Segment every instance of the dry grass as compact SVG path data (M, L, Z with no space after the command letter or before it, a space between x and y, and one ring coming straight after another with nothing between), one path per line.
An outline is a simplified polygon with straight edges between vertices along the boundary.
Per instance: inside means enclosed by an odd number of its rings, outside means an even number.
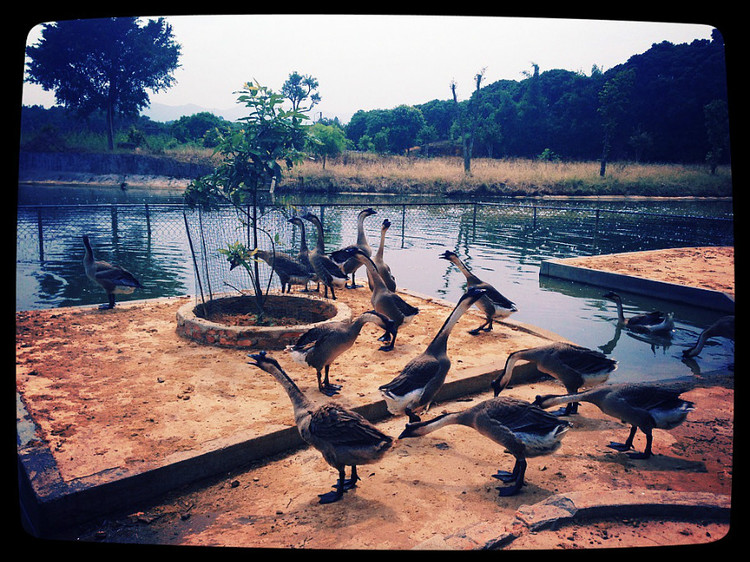
M495 194L540 194L639 195L672 196L680 195L731 196L731 173L728 167L722 168L714 175L709 174L706 166L671 164L645 164L616 162L609 164L605 178L599 176L599 162L555 162L525 159L496 159L476 158L471 161L471 175L464 174L462 159L458 157L412 158L401 156L382 157L371 154L350 154L328 161L324 170L320 162L306 161L296 166L288 176L289 185L303 183L307 189L318 187L330 190L341 190L348 186L355 191L366 185L376 190L400 193L411 191L476 192Z

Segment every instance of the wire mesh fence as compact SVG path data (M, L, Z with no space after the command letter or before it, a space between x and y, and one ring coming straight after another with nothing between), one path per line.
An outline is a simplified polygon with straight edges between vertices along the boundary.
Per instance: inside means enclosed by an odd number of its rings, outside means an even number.
M19 206L17 217L17 280L33 279L34 289L18 283L17 308L23 291L35 293L33 307L89 304L101 298L81 274L82 234L89 234L99 259L115 261L146 281L135 299L188 294L207 300L217 294L252 291L252 280L244 268L232 268L221 250L241 241L248 249L255 248L298 255L302 234L288 219L311 212L320 218L324 227L324 245L328 253L357 240L357 216L363 205L339 204L280 205L262 204L257 208L258 234L255 240L248 216L252 209L223 208L209 213L171 204L122 205ZM572 206L519 203L419 203L409 204L375 203L376 214L365 220L363 229L374 252L380 244L383 220L391 222L384 240L388 251L468 246L511 250L524 263L539 263L542 259L687 246L734 245L732 217L702 217ZM254 264L260 286L277 291L280 282L265 263ZM308 247L314 247L318 237L312 223L306 222L305 236Z

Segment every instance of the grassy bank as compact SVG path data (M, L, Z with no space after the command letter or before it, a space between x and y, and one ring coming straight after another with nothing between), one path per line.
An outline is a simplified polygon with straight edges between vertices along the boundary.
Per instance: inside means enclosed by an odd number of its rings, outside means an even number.
M599 162L553 162L524 159L496 159L476 158L471 161L471 176L464 175L462 159L457 157L415 158L350 153L344 156L327 161L324 169L321 162L307 161L297 165L287 174L278 189L291 192L298 190L333 193L340 192L379 192L401 194L437 193L452 196L468 196L472 195L503 196L565 195L574 196L609 196L616 195L673 197L678 196L723 197L732 196L732 181L730 167L722 167L712 176L706 166L670 164L609 163L605 177L599 177Z

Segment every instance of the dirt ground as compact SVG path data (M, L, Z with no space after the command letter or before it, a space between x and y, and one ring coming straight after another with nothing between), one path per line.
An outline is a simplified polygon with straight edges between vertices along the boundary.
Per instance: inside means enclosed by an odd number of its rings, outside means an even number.
M536 504L552 495L578 491L663 490L731 495L733 462L734 393L732 385L693 389L683 397L697 404L686 423L670 431L655 430L654 457L646 461L632 459L605 446L612 440L624 440L628 427L583 404L559 450L551 456L530 460L523 492L507 499L498 496L491 473L511 468L514 458L471 429L453 426L419 439L399 441L379 464L359 467L362 481L337 504L319 505L318 494L329 490L337 476L316 450L305 447L176 491L128 513L116 514L64 533L62 539L94 542L275 548L346 549L479 548L509 532L513 534L505 549L572 549L712 543L728 535L728 522L652 520L630 517L588 522L540 532L518 532L516 514L520 506ZM90 308L17 312L16 385L39 429L35 438L49 445L64 480L88 478L116 467L126 472L156 466L236 435L250 436L293 425L291 403L270 375L246 365L246 351L206 346L176 336L174 314L185 298L124 304L109 312ZM422 352L449 312L442 303L405 296L422 310L413 323L401 330L394 352L378 351L380 330L367 324L356 344L331 368L331 380L344 386L335 400L350 407L377 399L377 387L393 378L412 357ZM459 321L447 345L453 364L449 378L493 364L500 369L510 351L546 342L544 335L509 321L488 334L470 336L466 331L478 325L478 317L470 312ZM622 255L616 260L631 272L655 269L646 263L657 257L669 280L734 293L733 248L710 248L658 255L651 253ZM305 392L318 399L314 372L293 362L284 351L273 353ZM506 394L531 401L538 394L559 392L561 388L552 380L507 388ZM356 315L369 308L369 291L365 288L337 293ZM492 396L487 393L433 406L427 416L463 408ZM391 417L377 425L396 438L406 421ZM592 267L616 266L609 259ZM635 447L644 446L640 435Z

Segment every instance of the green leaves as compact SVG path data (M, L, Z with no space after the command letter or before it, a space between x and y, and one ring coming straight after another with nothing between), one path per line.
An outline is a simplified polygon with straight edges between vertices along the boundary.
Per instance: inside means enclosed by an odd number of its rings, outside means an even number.
M223 155L223 161L213 173L191 183L186 190L185 199L188 205L211 209L223 201L242 206L251 200L256 190L268 187L274 178L278 182L282 175L281 161L289 169L301 159L301 151L307 137L307 127L302 123L309 118L296 109L284 109L282 105L286 97L254 81L245 84L243 89L237 92L237 101L247 107L248 115L239 119L242 126L221 137L216 152Z

